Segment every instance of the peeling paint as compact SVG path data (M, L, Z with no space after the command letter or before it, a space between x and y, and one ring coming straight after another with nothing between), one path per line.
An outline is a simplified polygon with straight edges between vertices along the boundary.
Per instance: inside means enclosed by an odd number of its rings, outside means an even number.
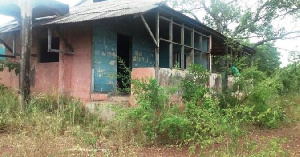
M116 61L110 61L109 64L113 66L116 65Z
M108 28L97 26L98 27L94 29L94 41L99 41L93 43L93 68L95 69L94 80L94 92L109 92L114 90L116 82L117 82L116 78L117 66L117 55L116 50L117 34ZM101 51L101 54L96 53L94 52Z

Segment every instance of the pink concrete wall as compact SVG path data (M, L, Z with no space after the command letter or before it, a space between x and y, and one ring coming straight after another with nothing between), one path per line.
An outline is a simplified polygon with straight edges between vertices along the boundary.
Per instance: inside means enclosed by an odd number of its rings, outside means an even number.
M45 30L37 29L33 29L32 53L30 53L35 55L36 56L31 56L31 71L35 71L33 76L30 76L34 78L31 85L31 91L33 95L36 95L42 93L48 93L50 94L57 93L58 85L58 62L50 63L39 63L39 39L43 38L47 38L46 33L41 33L46 31ZM9 87L18 90L19 84L19 77L14 74L16 73L12 72L8 72L6 69L5 71L0 73L0 79L1 77L0 83L6 85L4 86ZM8 45L12 46L12 36L11 32L6 34L2 34L1 37L5 40ZM16 43L17 45L16 50L17 54L21 52L20 37L18 33ZM19 57L15 58L17 59L6 58L13 61L19 61ZM12 55L13 54L6 49L6 54Z
M33 94L47 93L52 94L52 93L57 94L58 84L58 73L59 63L57 62L55 63L42 63L36 64L35 69L35 73L34 86L31 86L31 90Z
M79 98L84 101L91 101L91 65L92 43L92 25L65 25L62 29L70 44L72 45L74 50L74 54L72 55L60 54L59 75L60 73L59 80L59 90L64 93L75 97ZM61 42L61 50L65 51L69 51L67 47L63 47L65 43Z
M144 79L155 78L155 68L133 68L132 71L131 75L132 79Z
M47 63L39 63L39 39L46 38L47 36L46 30L38 29L33 29L33 41L32 54L36 54L36 57L31 57L31 69L35 71L34 80L31 89L33 94L47 93L48 94L63 94L61 93L79 98L84 101L91 101L91 71L92 33L92 29L91 25L72 25L67 25L62 27L61 31L65 37L73 47L74 51L74 55L60 54L59 62ZM5 71L0 73L0 83L12 88L18 89L18 77L12 72L10 73ZM1 38L5 39L9 45L12 45L12 34L2 34ZM61 38L60 41L60 50L65 51L69 51L65 46L65 44ZM17 46L17 52L20 52L20 41L18 37ZM12 53L7 52L8 55Z
M18 90L19 84L19 78L17 75L16 76L14 71L9 72L7 69L2 72L0 72L0 84L2 84L6 86L7 87L14 88L12 89ZM4 33L6 34L1 34L0 37L2 39L9 45L12 47L13 35L12 33ZM20 43L20 36L17 36L16 38L16 42L19 43ZM12 55L13 54L6 49L5 48L7 56L8 55ZM20 52L20 46L17 46L16 49L17 52ZM18 61L18 59L15 59L9 58L9 60L16 61Z
M17 90L18 89L19 81L18 76L15 75L14 71L10 72L6 69L2 72L0 72L0 84L2 84L6 86L7 87L9 87Z
M155 78L155 68L133 68L131 74L131 79L134 80L134 79L137 80L147 80L151 78ZM136 100L133 94L133 92L131 92L131 95L129 99L129 103L131 107L136 106L137 104ZM134 88L133 84L131 87L132 88Z

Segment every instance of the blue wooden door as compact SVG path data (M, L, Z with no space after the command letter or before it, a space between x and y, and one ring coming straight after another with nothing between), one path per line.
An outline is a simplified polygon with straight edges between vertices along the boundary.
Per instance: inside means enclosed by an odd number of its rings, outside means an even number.
M111 92L115 90L117 83L117 33L111 30L107 27L99 26L95 25L94 30L93 39L94 37L93 44L93 82L94 92Z

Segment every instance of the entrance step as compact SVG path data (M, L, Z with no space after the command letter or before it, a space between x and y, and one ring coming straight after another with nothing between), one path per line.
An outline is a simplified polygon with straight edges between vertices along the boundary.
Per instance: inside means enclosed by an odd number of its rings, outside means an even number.
M128 107L130 106L129 101L129 96L112 96L107 99L109 100L101 101L95 101L87 103L86 102L85 108L88 112L99 117L100 119L104 121L108 121L112 119L116 116L116 112L112 109L113 106Z
M131 97L128 96L113 96L109 97L108 101L115 102L129 102L129 98Z

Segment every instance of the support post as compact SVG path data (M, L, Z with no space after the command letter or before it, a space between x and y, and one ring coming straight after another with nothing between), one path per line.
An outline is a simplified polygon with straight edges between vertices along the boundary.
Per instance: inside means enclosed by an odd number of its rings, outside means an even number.
M202 54L203 51L203 44L202 46L203 42L203 38L200 34L199 39L199 50L200 48Z
M21 55L20 66L19 85L19 89L20 87L19 94L19 107L22 111L29 98L30 94L30 57L32 46L32 11L31 0L20 0L21 16Z
M184 49L185 51L184 42L185 44L184 37L184 23L181 28L181 69L184 69Z
M228 83L228 70L226 69L230 68L229 65L228 55L229 51L228 53L229 49L229 47L226 43L225 45L225 51L226 57L226 61L225 65L226 63L225 76L225 81L223 85L224 89L227 89L228 85L227 87Z
M14 57L15 55L16 57L16 34L14 31L13 36L13 40L12 51L14 52L12 52Z
M194 44L195 46L194 41L195 41L194 34L195 34L194 27L191 33L191 45L192 49L191 50L191 54L192 64L196 63L195 62L195 58L194 60L195 54L195 48Z
M51 52L52 46L52 32L50 28L48 28L48 52Z
M170 39L169 48L169 68L173 68L173 20L172 18L169 24L169 41Z
M147 30L153 41L156 46L158 46L157 42L157 38L156 40L150 28L143 15L142 13L141 15L140 15L143 22Z
M202 50L203 47L202 46L203 38L202 40L202 35L200 35L199 38L199 49L201 50L200 53L200 64L204 65L202 64L204 63L201 63L203 52L203 48Z
M159 30L160 32L159 27L160 26L159 19L159 12L157 12L156 17L156 42L157 44L155 50L155 76L158 81L159 66L159 51L160 41L159 37L160 33Z
M212 53L211 55L212 47L212 37L210 34L209 39L209 71L212 72Z

